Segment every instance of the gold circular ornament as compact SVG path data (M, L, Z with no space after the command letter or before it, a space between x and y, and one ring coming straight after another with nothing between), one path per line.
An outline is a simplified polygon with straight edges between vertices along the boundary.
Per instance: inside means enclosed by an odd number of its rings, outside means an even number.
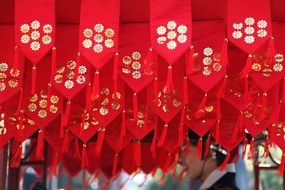
M12 68L10 71L10 75L13 77L19 77L20 73L20 71L21 70L17 69Z
M12 79L8 81L8 85L12 88L16 88L18 85L18 80L14 79Z
M135 60L140 60L141 58L141 54L137 51L136 51L132 53L132 58Z
M54 114L57 113L58 109L55 105L51 105L50 108L50 112Z
M28 106L28 110L31 112L35 112L37 108L37 105L34 103L30 103Z
M63 82L63 75L58 75L60 74L56 75L55 74L54 79L55 83L59 84Z
M261 70L261 65L258 63L253 63L251 69L252 67L252 70L257 72Z
M104 107L101 107L99 111L100 115L105 116L109 113L108 109Z
M41 99L39 102L39 106L42 108L46 108L47 106L47 100L45 99Z
M44 118L47 117L47 111L45 110L39 110L38 115L40 118Z
M127 65L131 64L132 60L130 56L125 56L122 58L122 62L126 65Z
M36 102L38 99L38 95L36 94L32 95L30 98L30 102Z
M277 64L274 64L273 69L275 72L282 72L283 70L283 65L279 63L275 63Z
M59 100L58 96L52 95L50 99L50 100L52 104L56 104L60 101Z
M141 63L138 61L134 61L132 64L132 68L135 70L139 70L141 67Z
M115 35L115 31L113 29L109 28L108 27L105 31L105 35L107 38L111 38Z
M214 71L218 72L222 70L222 65L219 63L217 62L212 65L214 66L212 66Z

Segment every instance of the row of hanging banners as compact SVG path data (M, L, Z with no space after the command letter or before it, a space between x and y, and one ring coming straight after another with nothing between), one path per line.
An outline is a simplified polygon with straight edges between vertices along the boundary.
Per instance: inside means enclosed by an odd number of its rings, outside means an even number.
M80 25L55 25L55 0L15 0L15 25L0 25L0 99L2 124L0 128L0 149L11 140L11 152L10 167L19 167L21 161L22 143L33 135L32 141L36 147L30 159L42 160L45 141L49 146L49 168L54 174L59 163L68 171L70 175L74 175L83 168L92 173L99 170L109 177L114 176L122 169L130 173L139 169L148 173L160 168L165 172L175 167L181 144L189 144L187 131L191 130L201 137L207 135L228 152L226 162L230 161L231 153L239 144L250 144L253 155L255 138L262 133L267 135L265 142L265 157L270 146L277 146L285 153L285 113L284 52L285 24L271 22L270 7L270 0L228 1L227 14L227 22L216 20L191 23L191 2L187 0L160 0L150 1L150 23L135 23L119 25L120 0L85 0L81 2ZM279 169L283 174L284 154ZM251 138L246 138L246 133L250 134Z

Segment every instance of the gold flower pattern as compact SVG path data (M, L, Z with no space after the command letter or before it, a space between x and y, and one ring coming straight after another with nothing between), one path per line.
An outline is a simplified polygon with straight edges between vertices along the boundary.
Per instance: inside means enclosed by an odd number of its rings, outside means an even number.
M40 50L42 45L47 45L51 44L53 39L52 38L51 33L53 32L53 28L52 25L48 24L44 24L44 25L37 20L35 20L30 23L30 24L25 23L20 26L20 30L21 34L22 34L20 39L22 44L29 44L31 50L34 51L38 51Z
M157 100L158 101L154 100L154 104L165 113L169 113L172 110L176 108L177 108L182 105L182 103L180 99L180 95L176 92L168 92L170 91L166 88L168 87L164 87L161 91L159 91L157 96Z
M203 49L203 56L204 56L202 61L203 63L203 68L202 73L203 75L208 76L212 74L214 72L220 72L222 70L222 66L220 62L220 54L215 53L211 47L207 47Z
M246 17L248 18L245 18L244 22L234 22L232 26L233 30L232 33L232 37L237 40L239 40L243 37L244 42L247 44L252 44L254 43L256 38L263 38L267 36L267 30L268 22L265 20L259 20L256 22L255 18L251 17Z
M6 90L7 88L11 88L13 89L18 87L19 85L20 70L18 69L13 69L15 68L9 69L8 63L0 62L0 92L2 92Z
M157 27L156 32L158 36L157 37L157 42L159 45L163 45L166 44L167 49L172 50L176 49L178 44L183 44L187 42L187 36L186 34L188 30L188 28L186 25L180 24L182 25L176 25L178 24L174 21L172 20L168 22L166 26L164 26L162 25Z
M54 77L54 82L58 84L64 84L64 87L67 89L73 89L75 86L75 84L81 84L79 85L86 83L86 78L85 76L87 72L87 67L83 65L78 65L77 67L77 63L75 61L71 60L69 61L68 61L67 65L63 67L57 69L56 74Z
M85 38L82 42L82 46L86 49L90 49L92 48L95 53L102 53L104 49L105 48L109 49L114 47L115 45L114 39L115 33L114 29L110 28L105 28L105 26L101 24L97 23L93 28L94 29L88 28L84 29L83 34L84 38Z
M29 104L28 105L28 110L31 112L36 112L39 118L46 118L51 112L51 114L55 114L59 111L58 110L59 97L55 95L51 95L50 99L49 100L47 99L48 97L46 93L47 92L41 91L40 94L37 94L31 95ZM50 102L50 106L49 108L47 107L48 103L48 101Z
M269 60L267 56L265 55L254 55L252 56L253 62L251 66L251 70L255 72L259 72L263 74L263 76L268 77L270 77L273 72L282 72L284 67L283 66L284 58L283 54L279 53L278 53L274 56L273 60Z
M152 75L154 71L153 70L152 68L148 70L144 69L142 61L142 56L140 52L139 51L135 51L130 55L124 56L122 59L122 64L123 62L121 69L122 73L133 78L134 79L139 79L143 76L148 76Z

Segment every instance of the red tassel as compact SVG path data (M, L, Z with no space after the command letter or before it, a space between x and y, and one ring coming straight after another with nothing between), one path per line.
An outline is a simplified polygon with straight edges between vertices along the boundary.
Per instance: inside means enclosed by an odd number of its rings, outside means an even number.
M100 87L99 76L99 72L97 69L94 75L93 81L92 94L92 100L97 99L99 97L100 93Z
M147 104L145 108L144 117L144 128L142 129L146 129L148 125L148 121L149 123L148 118L149 109L148 104Z
M191 46L188 52L186 58L186 62L185 60L186 64L186 68L187 74L188 76L192 74L194 70L194 46Z
M156 76L154 79L154 91L155 103L159 102L158 101L158 79Z
M183 87L183 94L184 98L183 96L184 104L185 105L187 105L189 103L188 88L188 80L187 76L184 76Z
M202 147L202 138L200 137L198 142L197 145L197 158L201 160L202 160L202 154L203 156Z
M266 115L267 100L267 94L268 93L264 92L261 98L261 103L262 105L260 113L259 111L260 120L261 120L265 119Z
M60 138L63 138L64 136L65 127L64 124L65 123L64 118L64 114L62 111L61 116L60 129Z
M87 145L85 144L83 144L82 151L81 168L86 169L87 168L89 164L87 150Z
M63 141L62 152L63 153L68 153L69 145L69 134L67 133L69 133L67 129L65 132L65 133Z
M219 169L220 171L224 171L226 167L226 166L228 163L230 159L230 153L227 153L226 158L225 156L224 162L220 165Z
M52 57L51 70L50 83L52 81L54 76L55 76L57 66L56 57L57 56L56 53L56 47L53 47L52 50Z
M102 147L105 136L105 128L102 129L98 131L98 135L96 144L95 151L97 155L101 152Z
M119 156L117 152L114 157L113 164L112 172L112 176L115 176L117 171L118 160L118 156Z
M118 80L118 75L119 59L119 54L120 53L116 52L114 58L114 65L113 76L114 84L114 88L113 90L115 94L117 91L118 86L117 88Z
M186 140L186 146L184 152L185 157L189 157L188 156L190 152L190 141L188 137Z
M35 64L34 64L32 68L32 77L31 81L32 79L31 88L31 94L35 94L36 90L36 86L37 74L37 68Z
M206 106L207 100L207 95L208 97L207 93L205 93L201 101L197 111L196 110L195 115L198 119L199 117L200 119L202 112L203 114Z
M221 55L221 64L223 67L223 68L227 66L228 62L228 39L225 39L223 45Z
M40 160L43 160L44 159L43 154L44 144L44 140L43 131L40 129L38 132L37 143L36 154L36 158Z
M173 75L172 66L170 65L169 64L168 69L166 84L167 92L170 93L172 93L174 89L173 79Z
M91 85L89 82L88 85L86 87L86 93L85 102L85 106L88 112L90 112L91 108Z
M145 73L148 75L153 72L152 65L153 65L155 60L154 59L154 53L152 48L149 48L149 50L146 56L146 59L144 61L145 69Z
M167 155L163 169L164 172L168 171L169 167L171 163L171 153L168 153L168 157Z
M184 123L185 111L185 107L183 107L181 114L180 120L178 128L178 144L180 147L183 143L183 129Z
M271 123L274 124L278 122L279 121L281 106L281 102L277 104L276 108L272 114L270 120Z
M284 174L285 160L285 153L283 152L282 158L278 168L278 175L283 176Z
M204 157L207 157L209 153L210 146L211 142L211 135L209 134L207 139L206 142L204 154Z
M246 152L247 148L246 150L248 142L247 139L244 139L242 147L243 148L242 153L242 159L246 158L245 157Z
M248 75L251 69L252 61L252 56L253 55L249 54L245 65L243 69L240 74L241 78L243 78L247 75Z
M154 133L152 140L151 147L150 149L152 154L152 158L155 159L156 157L156 148L157 134L157 129L155 126Z
M50 100L52 92L52 84L50 83L48 83L47 96L47 107L46 108L48 112L50 108L50 102L51 104Z
M267 137L264 144L264 152L263 157L268 157L269 153L269 146L270 142L269 144L269 138Z
M122 121L120 135L121 138L125 136L126 134L126 112L124 109L122 112Z
M215 132L216 142L215 140L216 144L220 144L220 120L217 120L216 125Z
M250 147L250 151L248 157L248 159L253 159L255 155L255 149L254 138L251 139Z
M275 52L274 41L274 37L270 36L272 37L270 38L268 47L267 56L268 61L272 64L274 61Z
M64 126L67 126L68 124L68 122L70 114L71 105L71 101L68 99L67 101L65 110L64 115Z
M17 108L16 115L19 115L22 107L23 101L23 90L21 87L20 92L19 100Z
M237 140L237 138L240 131L242 127L243 123L243 116L240 114L238 117L238 119L234 127L232 134L232 140L231 138L232 142L238 141Z
M13 156L12 157L10 161L10 167L13 168L18 168L20 166L22 153L22 144L20 144L17 149Z
M139 120L138 119L138 98L136 93L134 93L133 96L133 116L135 121Z
M159 147L163 145L165 141L168 129L168 124L165 124L162 131L160 138L159 138L157 146Z
M251 96L250 98L249 87L249 78L247 74L244 79L244 92L243 99L246 103L249 102L250 102Z
M225 91L227 85L228 79L228 75L225 75L225 76L222 83L217 92L217 97L219 98L224 97Z
M14 64L13 62L14 66L13 64L13 69L15 72L18 68L19 60L19 55L20 51L19 53L19 48L16 44L14 51Z
M221 120L222 116L221 115L221 110L220 99L218 99L217 102L215 111L216 117L217 120Z
M79 161L81 158L80 151L79 142L78 138L75 138L75 159L76 157Z
M141 165L141 143L139 140L138 142L134 142L134 151L135 165L138 167L142 166Z
M19 130L21 134L21 137L23 135L22 132L23 132L22 129L23 131L24 117L24 110L22 109L20 110L19 121Z
M60 157L59 159L60 155L57 151L53 156L51 167L51 171L52 175L57 176L58 176L58 173L57 168L59 163Z
M184 168L184 170L183 168L179 174L178 180L180 184L183 180L183 177L186 172L187 172L187 168Z
M284 76L282 83L283 84L282 89L282 102L285 102L285 78Z

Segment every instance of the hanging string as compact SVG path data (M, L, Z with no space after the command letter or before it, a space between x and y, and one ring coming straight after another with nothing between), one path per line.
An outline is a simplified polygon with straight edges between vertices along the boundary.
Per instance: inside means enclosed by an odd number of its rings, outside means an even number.
M138 119L138 100L137 93L133 93L133 116L135 121L139 120Z
M119 54L120 53L116 52L114 58L114 65L113 74L114 86L113 93L116 93L118 88L118 75L119 59Z
M112 172L112 176L115 176L117 171L118 160L118 156L119 156L117 152L114 156L113 165Z
M51 69L50 84L51 82L52 81L54 76L55 76L57 66L56 55L57 57L56 52L56 47L53 47L52 50L52 58Z
M223 67L224 68L227 66L228 62L228 40L227 37L224 41L221 54L221 64Z
M85 144L84 143L82 149L81 164L81 168L85 168L84 169L88 168L89 163L88 158L87 149L87 145Z
M105 136L105 128L101 128L103 129L99 129L98 134L96 145L95 150L96 153L98 156L101 151L103 143Z
M34 64L32 68L32 76L31 81L32 79L31 88L31 94L35 94L36 90L36 86L37 74L37 68L35 64Z
M202 137L200 137L198 142L197 145L197 158L200 160L202 160L203 154L202 145L202 141L203 141Z
M172 67L170 64L168 67L167 77L166 84L165 86L168 93L173 93L174 89L173 78L173 74Z
M224 97L225 91L227 85L228 79L228 75L225 75L225 76L222 83L217 92L217 97L219 98Z
M85 105L87 112L90 112L91 110L91 84L90 81L86 87L86 94L85 101Z
M188 77L186 76L184 76L183 85L183 97L184 105L187 105L189 102L188 87Z
M94 74L93 82L92 93L92 100L97 99L99 97L100 93L100 88L99 75L99 73L100 75L99 70L96 70Z

